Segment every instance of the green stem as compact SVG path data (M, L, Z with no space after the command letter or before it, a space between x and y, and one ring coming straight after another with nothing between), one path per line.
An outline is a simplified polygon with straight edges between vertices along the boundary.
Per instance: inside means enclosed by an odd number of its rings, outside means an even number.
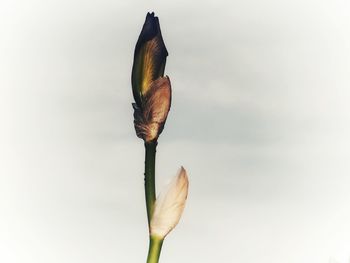
M155 165L156 151L157 141L152 141L150 142L146 142L145 145L145 180L145 188L146 206L147 210L148 224L150 224L150 221L152 216L154 205L156 199L155 178Z
M155 236L150 236L149 250L148 254L147 263L158 263L162 246L164 240L159 237Z

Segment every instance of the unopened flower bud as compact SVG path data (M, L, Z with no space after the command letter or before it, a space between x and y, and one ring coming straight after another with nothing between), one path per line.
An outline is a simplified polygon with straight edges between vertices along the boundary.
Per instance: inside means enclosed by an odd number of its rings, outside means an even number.
M188 188L189 184L187 175L185 170L182 166L177 176L175 176L171 182L166 190L162 192L156 200L154 210L151 221L150 226L150 236L157 236L163 238L177 225L180 219L185 206L186 201L188 193Z
M146 142L156 141L163 129L171 104L171 87L169 77L163 77L166 60L168 53L162 38L158 17L154 17L154 13L148 13L144 24L135 48L134 61L132 71L132 86L135 103L133 103L134 113L134 123L137 136L141 138Z

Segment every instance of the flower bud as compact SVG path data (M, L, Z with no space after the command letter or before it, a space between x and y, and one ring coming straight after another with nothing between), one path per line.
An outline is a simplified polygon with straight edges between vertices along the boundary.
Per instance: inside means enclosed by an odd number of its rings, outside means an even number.
M166 190L161 193L156 200L153 214L151 219L150 226L150 236L157 236L163 238L177 225L180 219L185 206L186 201L188 193L188 188L189 184L187 174L185 169L182 166L177 176L174 177Z
M133 66L131 79L134 99L138 107L142 107L143 98L150 88L153 81L163 76L168 53L162 38L158 17L155 17L153 12L151 13L147 13L146 19L139 37L135 48Z

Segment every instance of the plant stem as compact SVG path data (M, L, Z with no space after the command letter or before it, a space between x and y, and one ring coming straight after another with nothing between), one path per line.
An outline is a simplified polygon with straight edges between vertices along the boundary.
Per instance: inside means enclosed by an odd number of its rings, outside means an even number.
M150 225L150 221L152 216L154 205L156 199L155 178L155 165L156 151L157 141L153 141L149 142L145 142L145 179L144 177L145 183L145 190L146 204L148 221L148 225Z
M164 240L159 237L155 236L150 236L149 250L148 254L147 263L158 263L163 242L163 241Z

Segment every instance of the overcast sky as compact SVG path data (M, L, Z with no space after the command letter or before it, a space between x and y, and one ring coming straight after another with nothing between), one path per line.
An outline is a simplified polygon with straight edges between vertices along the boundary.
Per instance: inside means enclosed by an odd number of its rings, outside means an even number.
M1 0L0 6L0 263L137 263L146 261L148 242L143 184L144 147L142 141L135 136L131 104L133 100L130 82L133 51L147 12L154 11L159 17L164 40L169 52L166 69L172 83L173 104L157 150L157 184L161 189L182 164L188 171L190 184L189 199L181 222L165 241L161 257L161 263L236 263L348 263L350 256L350 18L350 2L346 0L263 0L226 0L206 1L165 0L129 1L107 0L94 1L72 0Z

